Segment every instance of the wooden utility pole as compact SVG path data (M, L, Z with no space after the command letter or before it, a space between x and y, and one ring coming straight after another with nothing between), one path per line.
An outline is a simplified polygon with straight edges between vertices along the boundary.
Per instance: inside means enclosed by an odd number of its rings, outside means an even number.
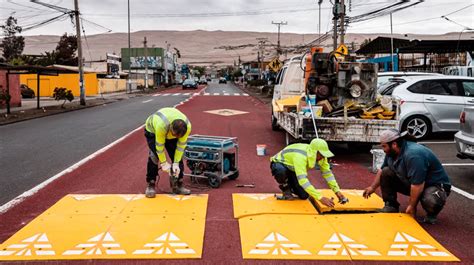
M340 44L343 45L344 45L345 26L345 0L341 0L340 20Z
M78 61L79 77L80 99L80 105L86 105L85 97L84 82L83 62L82 51L81 38L80 23L80 19L79 15L80 15L78 4L78 0L74 0L75 12L74 10L76 25L76 32L78 51Z
M334 22L333 31L333 48L334 52L336 50L338 45L337 44L338 40L337 31L338 17L340 4L339 6L339 0L335 0L335 2L333 8L333 24Z
M148 88L148 58L147 43L147 39L148 38L144 37L144 55L145 61L144 59L145 75L144 82L145 86L145 90L149 89Z
M281 53L280 38L280 29L281 25L285 25L289 24L285 21L284 23L283 21L279 22L273 22L272 20L272 24L277 25L278 27L278 32L277 49L278 55L282 54Z

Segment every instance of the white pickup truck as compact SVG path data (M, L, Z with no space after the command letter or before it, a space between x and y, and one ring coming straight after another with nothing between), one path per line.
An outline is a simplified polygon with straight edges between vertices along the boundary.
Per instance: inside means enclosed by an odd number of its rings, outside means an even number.
M287 61L279 72L276 79L273 95L272 104L272 114L271 121L273 130L284 129L286 133L287 144L291 142L291 137L299 141L309 141L316 137L312 116L305 115L295 112L276 111L276 101L302 95L305 93L304 82L304 71L300 56L296 56ZM318 137L328 141L339 142L347 142L368 151L373 143L378 143L380 132L386 129L394 128L398 128L398 110L395 120L364 119L353 117L314 117L317 129Z

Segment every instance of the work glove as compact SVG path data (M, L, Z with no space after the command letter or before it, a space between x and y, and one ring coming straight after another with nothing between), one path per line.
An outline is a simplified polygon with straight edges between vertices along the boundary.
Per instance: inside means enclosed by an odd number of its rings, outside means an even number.
M166 172L170 173L171 166L168 162L164 162L162 163L161 164L161 169Z
M173 163L172 166L173 175L176 176L178 176L180 172L179 163Z

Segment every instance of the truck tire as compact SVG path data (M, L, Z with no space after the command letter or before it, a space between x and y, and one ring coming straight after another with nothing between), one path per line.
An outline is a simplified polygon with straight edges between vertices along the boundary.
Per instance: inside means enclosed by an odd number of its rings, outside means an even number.
M273 113L273 109L272 108L271 117L271 123L272 129L273 131L277 131L280 130L280 125L279 127L277 119L274 117Z

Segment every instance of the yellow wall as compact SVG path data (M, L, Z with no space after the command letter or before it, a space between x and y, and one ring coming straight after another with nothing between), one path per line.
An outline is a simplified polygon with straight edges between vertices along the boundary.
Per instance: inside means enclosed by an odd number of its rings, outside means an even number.
M109 93L114 92L125 91L126 89L126 84L127 80L125 79L98 79L98 88L100 93Z
M40 76L40 96L45 97L52 97L55 87L63 87L68 89L72 91L73 95L76 97L80 97L79 80L78 74L60 74L57 76ZM86 96L99 94L98 91L98 81L96 73L84 73L84 84ZM20 84L25 84L36 92L37 90L37 74L21 74L20 77Z

